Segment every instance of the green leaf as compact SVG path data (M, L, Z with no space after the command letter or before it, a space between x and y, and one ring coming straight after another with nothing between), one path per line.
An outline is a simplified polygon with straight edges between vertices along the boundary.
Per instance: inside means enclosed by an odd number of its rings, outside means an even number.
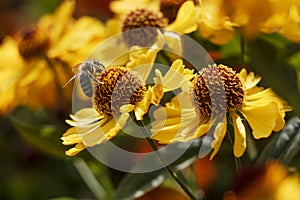
M118 199L127 200L137 198L141 196L145 193L161 185L164 181L169 175L165 168L163 168L158 170L145 173L131 173L127 174L125 178L121 182L118 187L112 200L120 200ZM192 143L179 143L166 146L166 150L161 152L160 153L163 158L167 158L172 155L176 151L182 151L182 148L186 148L186 145L190 145L180 158L175 161L170 165L173 169L177 170L181 170L185 168L194 162L198 158L198 154L201 146L201 140L199 139ZM149 162L160 162L159 159L153 161L153 157L145 157L132 171L139 171L139 169L149 168Z
M287 165L289 164L295 155L299 152L300 146L300 118L296 117L294 117L287 121L286 125L282 131L278 133L276 133L266 146L262 152L257 160L258 165L259 164L264 163L268 160L271 159L277 159L283 163Z
M37 112L35 113L25 108L21 108L15 113L10 117L11 122L24 139L32 145L43 152L51 155L57 157L65 157L64 151L67 149L61 144L60 137L64 131L59 128L59 126L54 124L55 123L46 122L47 117L44 112Z

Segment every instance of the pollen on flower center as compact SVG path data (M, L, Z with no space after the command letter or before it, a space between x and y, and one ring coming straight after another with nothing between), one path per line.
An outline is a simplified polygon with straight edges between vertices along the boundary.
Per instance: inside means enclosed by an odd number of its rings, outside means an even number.
M95 88L94 97L94 105L96 110L101 114L103 114L109 117L120 114L120 107L127 104L131 104L134 105L140 101L141 101L146 90L145 83L138 75L137 73L127 68L123 67L111 67L102 72L99 78L98 77L98 82Z
M244 92L243 85L241 81L238 77L235 71L228 67L223 65L219 65L218 67L211 67L211 66L200 71L196 78L193 81L192 91L193 99L195 104L199 109L200 113L207 116L210 116L212 112L212 108L214 113L218 113L223 112L229 109L238 109L242 106L244 98Z
M168 17L169 23L171 23L175 20L179 9L183 3L187 1L188 0L160 0L160 10L167 19ZM199 3L198 0L193 0L194 4L197 5Z
M25 58L29 58L35 55L38 55L45 51L49 45L49 41L45 34L41 33L38 29L32 28L32 29L24 31L20 36L20 41L18 45L20 54Z
M161 13L155 13L146 9L136 9L128 14L123 22L122 28L124 41L130 47L136 45L145 47L150 46L153 44L157 36L157 29L152 27L156 27L160 29L166 27L168 23L168 22L167 18L164 18Z

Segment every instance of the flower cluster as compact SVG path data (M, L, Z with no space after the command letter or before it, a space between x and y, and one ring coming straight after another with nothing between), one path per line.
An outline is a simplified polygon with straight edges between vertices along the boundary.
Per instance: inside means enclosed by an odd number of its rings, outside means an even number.
M57 110L63 114L63 119L68 115L64 129L58 131L66 156L74 156L89 148L94 150L123 138L129 132L140 132L152 148L153 152L158 152L160 160L189 197L193 199L192 195L172 170L172 166L178 170L200 158L211 164L227 153L228 145L238 171L243 160L254 162L259 157L258 152L262 152L261 159L269 157L288 164L299 149L300 140L299 123L295 123L291 133L285 133L286 121L290 116L285 113L291 111L291 115L299 114L300 81L300 49L298 44L300 40L300 3L295 0L289 0L284 2L277 0L245 1L229 0L114 0L110 1L109 8L113 16L105 21L89 16L73 17L76 6L75 0L65 0L51 13L42 15L36 22L12 35L3 36L0 46L0 94L0 116L8 116L19 107L26 106L34 112L41 108L48 112ZM233 187L231 191L225 193L224 199L238 199L257 198L280 199L287 195L286 190L299 190L299 179L295 176L289 176L287 168L278 163L268 163L266 158L264 164L254 169L260 184L256 185L252 182L242 187ZM163 156L159 154L172 155L165 152L171 145L177 150L184 145L190 150L187 154L183 153L178 161L170 167ZM274 151L260 149L271 137L276 138L269 142L274 145ZM141 197L138 188L133 195L125 199ZM150 185L153 189L158 186L153 178ZM68 84L74 81L73 94ZM278 171L277 177L273 177L274 171ZM72 102L73 113L69 115ZM214 172L210 179L218 175ZM259 192L254 194L252 188Z
M123 24L119 25L124 48L128 48L129 54L122 65L109 64L100 74L94 84L94 93L92 99L92 107L79 110L66 122L72 126L62 137L64 145L76 145L65 153L69 155L75 155L86 147L95 146L115 137L122 128L126 126L126 121L133 115L136 120L143 120L143 116L148 113L150 105L158 106L161 102L162 97L169 91L173 91L180 88L181 92L163 106L154 111L151 127L151 139L155 140L162 144L168 144L176 142L185 142L208 135L213 139L210 145L213 150L211 157L212 159L219 150L227 132L234 135L233 149L235 157L241 157L246 150L247 136L251 132L255 139L266 138L270 136L273 131L277 132L285 126L285 112L292 110L290 106L270 89L257 86L262 77L255 76L253 72L248 73L244 68L238 72L227 66L221 64L204 66L202 70L191 70L185 67L182 58L173 61L168 72L164 76L157 68L153 79L154 85L150 86L146 83L158 54L165 45L175 48L182 48L180 37L169 36L170 31L176 31L176 33L188 33L196 30L199 22L197 13L197 9L208 6L205 2L197 3L190 1L182 2L177 8L173 17L163 12L170 9L163 9L169 1L161 1L159 6L154 6L148 9L144 6L151 2L139 5L136 9L130 8L127 13L119 12L118 5L126 2L118 1L111 4L113 10L118 14L114 20ZM151 64L146 70L139 70L140 64ZM101 53L108 48L99 46ZM101 61L106 59L99 56ZM111 43L109 48L114 48Z

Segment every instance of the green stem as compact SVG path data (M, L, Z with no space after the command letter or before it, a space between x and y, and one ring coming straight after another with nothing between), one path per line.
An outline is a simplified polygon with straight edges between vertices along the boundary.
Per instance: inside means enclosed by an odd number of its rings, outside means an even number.
M233 148L234 148L234 144L233 139L234 135L234 131L231 117L230 116L229 114L227 117L228 121L227 125L227 129L229 141L232 147ZM238 173L240 172L242 164L241 161L241 159L234 156L235 165Z
M245 65L245 40L242 33L240 33L240 44L241 58L241 64L244 65Z
M150 134L148 130L146 129L143 121L139 120L138 119L138 124L142 126L142 131L145 136L147 141L150 145L153 151L155 151L160 161L164 164L165 168L172 177L178 184L189 197L189 198L193 200L197 200L197 199L185 183L179 177L173 168L169 165L166 162L162 156L158 151L158 149L153 140L149 138Z

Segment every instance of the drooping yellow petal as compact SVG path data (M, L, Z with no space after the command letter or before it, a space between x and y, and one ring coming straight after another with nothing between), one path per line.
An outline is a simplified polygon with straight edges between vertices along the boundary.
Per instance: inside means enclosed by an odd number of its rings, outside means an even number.
M232 118L234 130L234 155L237 157L241 157L244 153L246 149L246 131L241 119L234 111L231 111L230 114Z
M107 124L103 127L102 128L106 138L109 139L111 139L115 137L119 132L126 124L129 117L130 116L129 113L122 113L121 115L114 124ZM114 119L110 121L115 121L115 119Z
M185 1L187 2L183 3L179 10L176 18L174 22L167 27L166 29L169 30L182 33L183 34L187 34L192 32L196 30L198 25L197 24L197 16L195 6L193 2L191 1Z
M248 94L246 98L246 103L248 108L250 108L250 106L255 107L258 105L262 106L266 104L268 104L272 101L276 103L278 107L276 112L280 113L277 115L276 124L273 130L275 131L279 131L280 130L284 127L285 123L284 116L285 118L285 112L292 110L291 106L290 106L282 99L278 96L269 88L264 90L259 90L256 92Z
M246 107L245 108L241 110L241 112L246 119L253 131L252 133L254 137L256 139L269 137L272 132L272 130L274 130L276 126L276 121L278 117L280 114L278 110L278 106L274 101L273 103L272 101L267 104L261 105L253 103L247 103Z
M214 131L214 139L211 143L211 147L213 148L213 151L210 157L210 160L214 158L215 154L216 155L220 148L223 140L226 134L227 126L227 119L225 118L224 117L223 122L217 124L217 125Z
M75 145L76 146L66 151L65 154L68 156L74 156L80 152L85 149L85 145L82 143L77 143L79 144Z
M189 95L183 92L174 97L170 102L166 104L166 107L162 107L156 110L153 114L155 120L151 123L151 132L152 134L151 138L156 140L160 143L166 144L174 142L186 142L196 138L195 132L200 120L190 100Z
M195 138L197 138L201 137L206 134L211 127L211 125L208 121L208 123L203 124L198 127L195 133Z

